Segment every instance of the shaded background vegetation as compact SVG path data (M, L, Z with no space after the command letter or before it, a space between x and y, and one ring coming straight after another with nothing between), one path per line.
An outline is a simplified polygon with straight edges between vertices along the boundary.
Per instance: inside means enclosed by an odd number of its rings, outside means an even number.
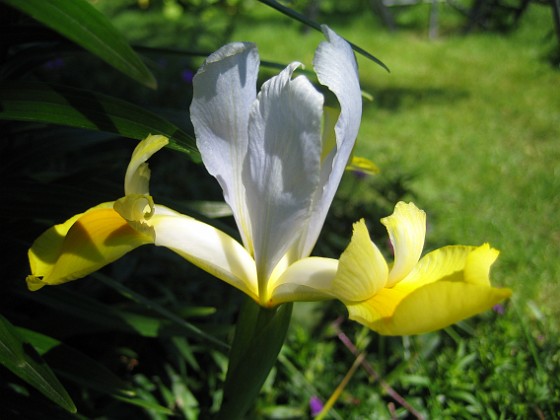
M514 298L501 307L441 332L416 337L384 338L343 319L345 312L340 304L299 304L280 360L265 386L253 414L256 418L307 418L310 397L328 398L356 358L347 346L348 340L366 354L369 368L357 370L331 414L333 418L558 418L560 404L558 315L560 168L560 112L558 48L550 5L531 2L519 17L504 10L482 15L473 22L463 10L474 2L440 3L436 38L430 39L430 4L389 8L395 28L389 29L368 1L299 1L285 3L332 28L388 64L391 74L359 55L362 88L368 95L356 153L374 160L382 170L378 176L346 173L315 252L336 257L347 244L353 222L365 216L376 242L388 249L386 235L378 220L391 212L396 200L412 200L428 212L427 250L449 243L478 244L488 241L502 252L493 272L494 283L514 288ZM14 324L62 341L64 345L43 354L85 418L181 418L206 418L217 410L227 361L226 347L241 299L238 293L164 250L148 248L138 250L90 278L32 294L25 289L26 252L35 237L47 227L100 202L121 197L124 170L136 141L103 132L31 123L3 122L1 153L2 190L4 291L0 297L1 313ZM257 42L263 60L284 64L296 59L311 68L312 54L322 35L256 1L98 0L93 2L134 45L158 80L157 91L139 85L96 58L53 36L48 55L5 77L45 81L114 95L162 115L186 132L192 132L188 116L192 76L206 55L231 39ZM221 200L220 189L200 164L173 150L164 150L152 159L152 192L157 202L209 220L234 234L230 218L215 218L207 203ZM0 416L73 418L3 367L0 371ZM33 23L8 8L1 18ZM262 80L278 70L269 65L262 71Z

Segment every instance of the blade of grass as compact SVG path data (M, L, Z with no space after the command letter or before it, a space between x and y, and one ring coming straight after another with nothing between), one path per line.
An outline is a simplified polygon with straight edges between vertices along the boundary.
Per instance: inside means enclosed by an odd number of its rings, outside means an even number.
M51 367L60 375L83 387L96 390L105 393L128 397L135 397L134 390L125 382L104 366L80 351L74 349L53 338L29 329L21 328L17 328L18 333L38 351L48 362Z
M362 363L365 357L365 353L360 353L356 358L347 373L327 401L321 411L316 417L317 420L323 420L338 399L351 378Z
M536 369L539 374L537 377L545 377L546 373L541 362L538 351L533 338L529 331L526 318L521 314L517 303L515 303L511 306L513 306L515 315L519 320L520 325L524 335L531 355L535 364ZM549 411L553 419L557 419L558 417L550 399L546 401L547 403Z
M373 381L378 381L385 392L398 403L409 411L416 419L423 419L423 416L416 410L399 394L384 380L380 376L373 368L373 367L366 359L362 359L360 363ZM335 331L339 339L347 348L351 353L357 357L360 353L354 344L346 334L341 330L340 325L342 319L338 319L334 324Z

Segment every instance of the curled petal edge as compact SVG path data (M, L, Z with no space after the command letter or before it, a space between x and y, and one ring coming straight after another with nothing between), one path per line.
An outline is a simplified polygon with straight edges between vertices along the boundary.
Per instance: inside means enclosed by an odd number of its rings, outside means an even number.
M392 286L396 284L409 274L419 261L424 245L426 230L426 215L424 211L419 209L412 203L398 202L395 207L393 214L382 219L381 222L386 226L394 252L394 263L389 273L388 286Z
M380 251L371 240L364 219L353 224L353 234L349 245L340 257L336 277L332 283L332 293L339 299L344 302L357 302L365 300L373 296L386 285L388 274L388 267L386 262Z
M132 154L131 159L126 170L124 185L125 195L135 194L144 195L149 194L149 188L150 170L146 162L150 157L168 144L169 140L165 136L159 135L149 135L145 139L138 143Z

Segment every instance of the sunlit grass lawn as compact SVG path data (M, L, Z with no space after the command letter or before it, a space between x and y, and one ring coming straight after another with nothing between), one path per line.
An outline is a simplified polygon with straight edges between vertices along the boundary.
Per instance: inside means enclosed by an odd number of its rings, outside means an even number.
M425 32L403 30L392 34L381 29L368 9L362 17L340 22L335 20L326 22L347 38L382 59L392 69L390 74L359 55L360 73L363 90L373 95L374 101L366 101L357 152L374 160L381 168L380 180L371 180L357 190L364 195L385 178L406 177L407 196L427 211L429 219L429 246L451 243L477 244L488 242L502 251L494 270L495 282L515 288L515 299L532 299L557 312L560 239L560 146L560 71L552 67L546 59L549 47L553 45L551 13L543 7L531 6L519 29L506 36L497 34L477 34L464 37L444 33L436 41L429 41ZM245 39L257 42L263 59L284 62L300 59L310 70L313 50L322 37L319 33L300 34L301 26L266 11L264 16L275 16L270 20L260 16L249 24L238 25L232 39ZM377 219L383 214L366 214L366 218ZM260 8L254 8L256 14L264 13ZM345 186L357 181L346 179ZM416 23L422 23L421 17L416 16Z

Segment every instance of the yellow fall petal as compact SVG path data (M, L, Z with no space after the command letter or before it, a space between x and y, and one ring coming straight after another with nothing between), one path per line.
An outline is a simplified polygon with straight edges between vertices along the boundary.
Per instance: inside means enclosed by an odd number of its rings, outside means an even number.
M490 286L489 272L491 265L495 262L500 252L490 247L487 243L479 247L455 245L440 248L429 253L422 258L409 275L398 283L398 287L409 292L430 283L443 280L450 281L464 281L469 283Z
M364 219L354 224L353 236L350 243L339 259L339 264L337 273L331 287L331 293L341 300L346 303L351 302L362 301L371 297L386 285L388 274L388 268L384 258L379 250L371 240Z
M50 228L35 241L28 253L32 274L26 278L29 290L37 290L46 285L54 285L63 283L83 277L116 260L137 247L152 242L151 238L136 231L115 211L111 208L114 203L105 203L74 217L64 223Z
M35 240L28 252L30 267L32 273L47 273L51 271L53 266L60 254L66 236L69 230L78 219L86 213L98 209L113 207L113 202L107 202L89 209L86 212L75 215L63 223L53 226L48 229ZM42 276L45 274L36 274Z
M369 300L347 306L351 318L384 335L405 335L418 334L437 330L486 310L511 295L511 289L491 287L489 277L490 268L499 253L486 244L480 247L450 246L436 250L422 258L416 268L408 277L391 288L384 288Z
M406 296L406 292L392 288L383 288L370 298L364 301L356 303L346 304L349 314L349 318L358 322L376 331L381 332L375 326L384 320L390 320L394 313L398 305Z
M409 293L418 288L430 283L442 280L453 281L454 279L458 281L464 281L464 270L468 263L469 256L478 248L471 246L452 245L454 246L446 246L435 250L423 256L410 273L402 280L398 284L399 290L405 290ZM490 265L486 266L486 276L488 276L488 272ZM492 264L488 260L487 264Z
M493 306L511 295L511 290L506 288L495 288L463 282L449 281L441 281L426 285L405 296L399 302L397 297L389 303L394 304L392 316L387 314L391 311L378 307L380 295L367 302L360 304L360 308L353 309L354 319L383 335L409 335L426 333L440 329L489 309ZM399 292L394 290L395 295Z
M389 275L388 287L397 283L409 274L419 260L423 249L426 231L426 217L425 212L419 209L412 203L398 202L392 215L380 220L386 227L388 231L390 239L394 249L394 263Z

